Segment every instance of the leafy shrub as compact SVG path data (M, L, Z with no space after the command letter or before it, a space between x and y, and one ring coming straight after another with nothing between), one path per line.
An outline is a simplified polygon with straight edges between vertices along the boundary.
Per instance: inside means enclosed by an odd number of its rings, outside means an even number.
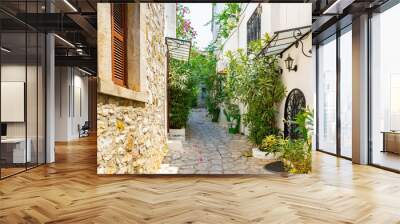
M228 52L227 55L229 61L227 79L226 95L245 104L246 108L246 112L244 115L244 121L249 129L249 140L254 144L258 146L262 145L262 140L268 135L276 135L280 132L276 125L276 119L278 112L279 103L284 99L286 93L286 89L282 81L277 56L263 56L258 54L269 38L266 35L265 38L255 41L250 44L250 49L246 53L242 48L234 52Z
M225 6L223 10L214 16L214 19L216 23L219 28L217 37L214 43L212 44L220 44L224 39L228 38L232 30L236 28L239 21L241 8L240 7L240 3L225 3ZM212 21L208 22L211 23Z
M227 102L225 102L224 107L225 107L224 111L223 111L229 126L229 132L233 134L235 134L239 132L240 124L240 116L241 118L239 107L238 105Z
M284 139L280 136L272 135L267 135L262 141L262 143L260 147L260 150L266 152L266 156L267 155L271 153L275 154L282 153L284 149L285 143L286 145L286 140Z
M179 129L185 127L190 113L191 106L195 91L194 90L195 83L191 75L189 63L171 59L169 66L169 83L168 87L169 95L169 114L170 128Z
M222 87L223 77L219 74L216 73L216 70L209 72L208 76L205 76L204 82L206 87L207 94L206 99L206 105L208 112L212 117L212 121L214 122L218 122L219 115L220 111L220 104L222 103L223 99L223 94Z
M285 144L282 156L282 159L284 163L285 168L291 173L299 174L303 173L307 173L311 171L311 164L312 158L311 147L308 147L308 144L302 139L289 139L291 140L286 140L286 144Z
M302 134L303 138L299 139L285 139L280 136L270 135L264 138L262 142L261 150L262 150L268 153L273 153L275 154L280 153L280 158L284 163L285 168L288 172L297 174L304 173L308 173L311 171L312 153L312 149L311 134L313 122L313 113L307 108L301 112L296 116L295 121L297 123L299 132Z
M311 136L310 134L313 130L313 118L314 116L313 111L311 111L308 107L304 109L299 113L297 114L294 121L297 125L296 131L301 135L304 141L308 141L309 140Z

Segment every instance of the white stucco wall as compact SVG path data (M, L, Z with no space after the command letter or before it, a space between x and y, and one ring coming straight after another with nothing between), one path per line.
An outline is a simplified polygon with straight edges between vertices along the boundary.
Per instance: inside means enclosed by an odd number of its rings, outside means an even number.
M261 34L262 38L267 32L271 37L274 32L293 28L311 25L311 3L243 3L241 7L245 11L242 11L238 24L238 27L232 31L231 35L224 41L222 50L218 52L219 61L217 67L218 71L222 71L226 66L226 62L225 55L228 50L236 50L240 48L247 49L247 22L258 6L261 6Z
M164 4L165 10L165 15L164 13L165 19L165 31L164 33L166 37L170 37L175 38L176 36L176 3L166 3Z
M247 50L247 22L259 5L261 8L261 38L267 33L272 37L274 32L298 27L309 26L312 24L311 17L311 12L312 8L310 3L243 3L241 6L243 11L239 20L238 26L225 41L221 50L217 54L218 59L217 66L217 71L223 71L227 66L226 52L230 51L234 51L240 48ZM315 94L315 79L313 71L312 58L305 57L301 52L301 48L292 47L284 54L281 67L284 68L283 61L289 53L298 65L298 72L288 72L285 68L283 72L283 81L289 93L293 88L298 88L302 90L305 95L307 104L311 109L314 108ZM278 125L283 131L283 125L282 121L283 117L284 104L285 100L283 100L278 118ZM305 52L312 48L312 39L310 34L304 41ZM220 124L226 127L226 119L222 112L222 108L220 116ZM249 131L242 124L241 132L247 135ZM243 104L238 104L243 114L245 111Z
M303 93L306 100L306 104L310 109L314 108L316 98L315 91L315 73L313 73L313 58L304 56L301 50L301 45L300 43L297 49L294 45L284 53L280 65L283 70L282 79L287 91L287 95L294 89L300 89ZM283 121L284 115L285 103L286 99L281 102L279 111L279 115L277 119L278 126L282 131L284 127ZM284 61L288 56L289 54L294 60L294 65L297 65L297 71L289 71L285 68ZM303 40L305 53L309 55L308 50L312 49L312 39L311 34Z

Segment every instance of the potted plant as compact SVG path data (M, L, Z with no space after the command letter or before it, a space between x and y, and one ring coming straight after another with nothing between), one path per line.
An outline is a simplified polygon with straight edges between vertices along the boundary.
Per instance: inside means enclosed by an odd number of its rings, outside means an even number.
M260 149L265 155L268 159L271 159L278 160L281 158L284 148L286 141L282 136L276 135L269 135L264 138L260 147Z
M225 103L225 108L223 111L225 116L228 123L228 132L231 134L235 134L239 133L240 127L240 113L239 106L235 104L227 103Z
M311 135L313 123L313 112L307 108L306 108L296 116L295 121L294 121L297 125L296 131L300 134L301 138L297 139L288 139L285 144L283 148L282 155L282 160L284 164L285 168L288 172L298 174L302 174L311 172L312 152L312 135Z
M185 140L185 127L188 120L195 91L193 91L195 84L195 80L192 78L190 70L190 63L183 63L177 60L171 60L169 63L169 81L168 85L169 101L168 108L169 106L169 135L171 139L176 139Z
M260 152L265 155L261 150L262 140L269 135L277 135L280 131L276 124L276 119L279 112L279 105L284 98L286 93L286 89L282 80L280 72L279 61L276 56L259 56L259 53L269 38L267 34L266 37L256 41L249 43L249 52L239 48L236 52L227 52L228 64L226 83L227 95L234 100L240 102L244 102L245 112L242 117L245 124L249 132L248 136L251 143L255 146L254 151L256 155Z
M288 139L286 142L282 155L282 161L286 170L290 173L297 174L302 174L307 173L311 171L311 151L306 142L302 139Z

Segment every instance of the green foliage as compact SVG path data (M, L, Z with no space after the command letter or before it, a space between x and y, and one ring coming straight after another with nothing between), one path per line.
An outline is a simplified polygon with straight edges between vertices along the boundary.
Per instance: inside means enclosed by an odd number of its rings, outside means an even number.
M169 95L169 114L170 128L179 129L185 127L190 113L191 103L192 103L195 91L196 80L191 76L191 72L190 63L171 59L169 63L169 83L168 87Z
M236 28L239 21L241 9L240 7L240 3L225 3L224 6L225 6L221 13L215 14L213 19L215 20L217 26L219 27L217 36L216 40L208 46L208 50L213 51L217 48L217 45L219 45L227 38L228 38L232 30Z
M278 113L278 104L282 101L286 94L286 90L280 76L278 61L275 56L265 56L257 57L258 53L265 44L269 37L265 35L265 38L252 42L247 53L242 48L235 52L228 52L227 55L229 62L227 72L225 91L227 97L244 103L246 107L246 112L244 115L244 122L249 128L249 140L255 145L260 146L265 136L278 134L279 130L276 126L276 117Z
M272 135L267 135L262 141L262 143L260 147L260 150L266 152L266 155L272 153L276 155L283 152L285 144L286 144L285 140L280 136Z
M202 72L202 76L201 82L205 85L207 93L206 99L205 101L208 112L211 116L213 122L217 122L219 117L220 109L220 105L223 99L223 94L222 87L223 77L216 73L216 59L214 55L210 52L202 61L198 63L199 67Z
M206 80L208 76L216 73L216 59L214 55L212 53L208 52L200 52L196 49L192 47L190 59L191 68L191 72L194 77L198 83L202 83Z
M311 111L308 107L304 109L299 113L297 114L294 121L297 125L296 131L301 134L302 137L304 141L308 141L310 138L310 132L312 131L313 123L313 118L314 116L313 111Z
M239 106L235 104L231 104L225 103L224 106L225 107L224 111L224 115L225 115L228 122L233 122L231 121L236 120L240 119L240 113Z
M276 158L283 161L285 168L289 173L299 174L303 173L307 173L311 171L311 161L312 157L311 148L307 142L302 139L285 139L280 136L269 135L263 140L261 149L268 155L268 154L272 153L279 157Z
M204 81L206 85L207 94L206 99L206 106L210 115L212 116L212 121L214 122L218 122L219 115L220 111L220 104L221 104L223 100L222 81L222 77L214 72L214 73L209 75L207 80L204 80Z
M209 82L208 78L209 74L215 74L213 77L217 78L215 73L216 59L212 54L205 53L201 53L194 48L192 48L191 53L190 60L186 62L171 59L169 63L169 85L168 87L170 100L169 107L170 127L179 129L185 127L192 107L196 106L199 92L199 87L200 83ZM221 97L218 92L208 97L210 104L213 104L210 110L210 114L219 114L219 102Z
M224 103L224 107L225 109L223 111L226 118L228 122L229 128L229 133L230 133L234 134L239 133L240 123L240 119L241 117L239 107L238 105L227 102Z
M313 112L309 108L305 108L302 112L298 113L295 118L295 122L297 125L297 131L301 134L303 138L298 140L291 140L292 144L287 147L284 152L282 156L284 160L287 164L287 169L292 173L307 173L311 171L312 155L312 142L313 120Z
M215 19L216 23L219 27L219 31L218 36L225 38L229 37L230 33L233 29L237 27L237 24L239 20L239 14L241 10L240 5L239 3L226 3L224 9L221 13L217 14Z
M293 139L288 140L285 140L284 151L283 149L282 158L284 165L288 172L298 174L307 173L311 171L311 165L312 158L311 147L309 147L307 143L302 139Z
M311 171L312 153L312 146L311 135L313 123L313 112L306 108L300 113L296 116L295 121L297 123L299 130L303 137L304 138L298 139L285 139L280 136L270 135L263 139L261 149L266 152L269 153L279 154L280 158L284 163L285 168L288 172L297 174L308 173Z

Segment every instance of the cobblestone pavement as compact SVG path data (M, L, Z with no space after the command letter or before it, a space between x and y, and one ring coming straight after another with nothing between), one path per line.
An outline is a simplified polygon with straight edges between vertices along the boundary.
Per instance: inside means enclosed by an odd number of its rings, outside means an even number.
M194 109L191 114L186 131L186 141L183 142L183 149L179 150L170 150L166 158L164 159L163 164L176 169L178 174L262 174L271 173L262 168L271 161L243 156L243 152L250 151L251 147L245 136L238 134L234 135L228 134L226 129L210 121L206 116L206 110L202 109Z

